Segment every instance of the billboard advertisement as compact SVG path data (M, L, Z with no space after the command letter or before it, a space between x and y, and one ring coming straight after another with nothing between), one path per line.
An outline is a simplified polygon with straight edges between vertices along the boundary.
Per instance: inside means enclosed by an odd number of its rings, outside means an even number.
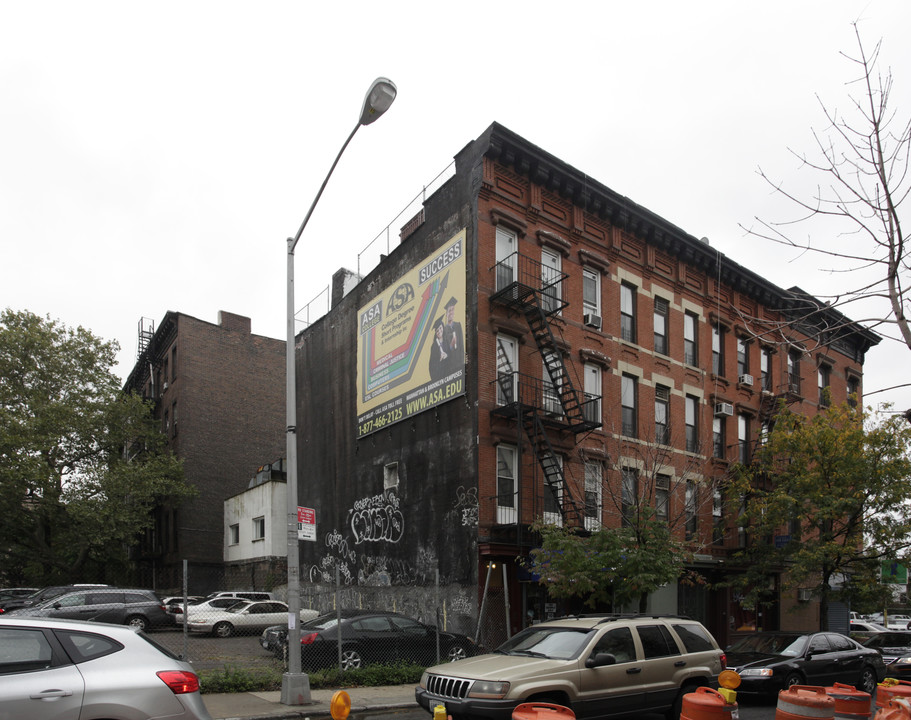
M358 311L357 364L357 436L361 437L404 420L465 393L465 363L464 334L466 298L465 232L464 228L432 254L425 258Z

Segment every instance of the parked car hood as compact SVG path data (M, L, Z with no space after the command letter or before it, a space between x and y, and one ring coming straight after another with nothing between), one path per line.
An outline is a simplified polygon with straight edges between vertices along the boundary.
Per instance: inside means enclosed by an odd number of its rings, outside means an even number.
M513 654L489 653L457 661L446 663L429 668L428 672L441 675L478 679L501 680L506 676L512 681L527 677L533 677L542 673L552 674L556 671L565 670L578 671L567 659L540 658Z
M754 652L748 653L732 653L728 652L726 655L726 664L728 668L733 668L740 669L746 667L759 667L766 666L798 659L797 657L793 656Z

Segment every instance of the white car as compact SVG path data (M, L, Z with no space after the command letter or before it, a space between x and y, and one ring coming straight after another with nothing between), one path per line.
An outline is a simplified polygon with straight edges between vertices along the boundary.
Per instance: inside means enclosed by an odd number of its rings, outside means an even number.
M888 620L886 627L890 630L903 630L908 629L908 626L911 621L911 616L900 614L890 614L887 616Z
M219 637L230 637L235 634L259 634L267 627L288 622L288 607L285 603L277 601L242 601L224 609L204 608L204 604L188 606L187 628L191 631L211 633ZM305 622L316 618L318 614L317 610L301 609L299 615L301 621Z

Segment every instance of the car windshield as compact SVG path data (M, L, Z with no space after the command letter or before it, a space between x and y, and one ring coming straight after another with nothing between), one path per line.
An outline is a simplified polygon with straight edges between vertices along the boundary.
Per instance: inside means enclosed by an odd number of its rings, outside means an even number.
M728 648L728 652L735 653L756 653L772 655L799 656L804 653L808 639L806 635L790 634L757 634L742 638Z
M500 646L496 651L497 653L520 656L543 657L557 659L570 659L579 655L594 632L589 629L581 629L558 627L534 626L524 630Z

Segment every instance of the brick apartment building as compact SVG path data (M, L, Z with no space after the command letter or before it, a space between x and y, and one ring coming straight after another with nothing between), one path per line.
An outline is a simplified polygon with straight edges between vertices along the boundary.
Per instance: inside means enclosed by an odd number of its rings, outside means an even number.
M520 564L537 542L528 525L536 518L593 529L619 526L630 502L652 502L664 515L682 518L678 531L695 549L693 568L711 583L725 578L732 553L747 539L717 489L734 462L748 462L780 398L802 413L815 414L827 390L834 404L861 390L864 354L880 338L797 289L784 290L646 209L495 123L455 156L455 175L425 201L421 212L403 227L400 244L347 295L335 291L331 311L298 336L297 366L301 505L316 510L316 542L301 543L301 578L317 587L340 581L355 594L380 587L397 609L428 619L439 605L447 627L469 633L496 614L515 631L533 616L582 608L551 600ZM649 598L649 611L684 612L705 621L723 646L738 629L785 627L809 619L786 608L813 606L791 592L761 618L743 608L731 589L681 585L662 589Z
M285 439L284 370L284 341L251 334L251 318L221 311L216 325L182 313L168 311L155 331L149 322L140 325L140 355L125 384L124 392L135 392L155 403L155 413L174 453L182 459L187 481L198 490L198 497L178 507L160 507L156 512L154 529L147 532L134 555L142 583L167 592L181 589L183 559L188 560L191 594L223 589L225 535L224 500L244 490L263 463L283 457ZM245 581L244 587L255 587L265 581L254 572Z

